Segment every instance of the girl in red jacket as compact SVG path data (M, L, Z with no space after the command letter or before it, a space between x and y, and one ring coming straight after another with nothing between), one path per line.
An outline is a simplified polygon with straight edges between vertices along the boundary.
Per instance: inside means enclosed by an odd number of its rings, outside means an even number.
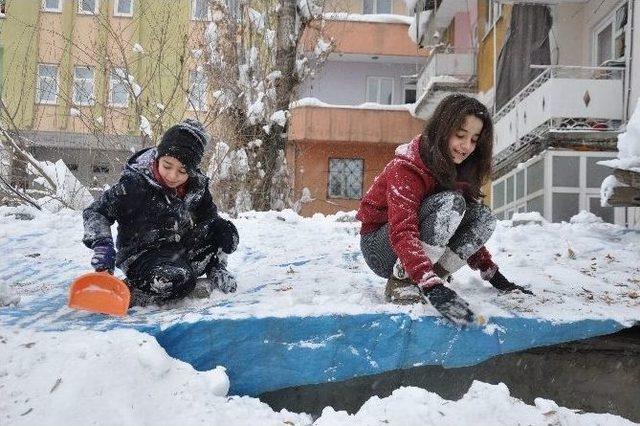
M528 294L532 293L506 279L498 269L484 245L495 229L496 220L488 207L479 201L483 196L480 186L490 178L493 138L493 126L490 114L484 105L475 99L461 94L447 96L436 108L423 133L408 144L398 147L395 156L375 179L373 184L363 198L356 217L362 222L361 235L361 249L366 263L377 275L389 279L385 293L387 300L396 303L413 303L426 299L446 318L457 323L469 323L474 321L474 315L467 303L445 284L450 274L467 264L495 287L503 291L519 290Z

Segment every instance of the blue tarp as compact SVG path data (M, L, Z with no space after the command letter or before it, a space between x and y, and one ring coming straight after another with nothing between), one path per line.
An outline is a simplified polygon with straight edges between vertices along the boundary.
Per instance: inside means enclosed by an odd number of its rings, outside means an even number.
M226 366L231 382L231 394L252 395L287 387L338 381L416 366L435 365L451 368L474 365L501 354L613 333L625 327L614 320L586 320L560 324L532 318L491 318L488 326L461 329L444 322L438 317L412 317L402 314L329 315L312 317L221 319L205 319L195 322L176 321L168 327L162 328L134 314L125 319L116 319L68 310L43 326L37 325L46 317L60 311L65 302L64 296L40 300L25 307L0 309L0 323L58 331L70 328L86 327L91 329L106 330L122 327L133 328L152 334L171 356L189 363L198 370L207 370L219 365Z

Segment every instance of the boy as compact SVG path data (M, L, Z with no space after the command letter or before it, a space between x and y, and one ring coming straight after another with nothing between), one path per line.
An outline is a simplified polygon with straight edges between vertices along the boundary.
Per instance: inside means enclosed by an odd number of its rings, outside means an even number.
M106 191L83 212L85 233L83 243L95 251L91 263L95 270L112 272L117 265L126 275L126 281L131 291L131 305L161 304L167 301L179 299L191 294L196 297L208 297L214 287L226 293L235 291L237 287L236 279L226 270L226 256L237 249L238 235L235 225L219 216L208 187L210 181L198 168L209 138L201 123L188 119L166 130L158 147L142 149L129 159L118 183ZM118 222L117 255L114 247L110 227L116 221ZM207 279L195 280L204 273Z

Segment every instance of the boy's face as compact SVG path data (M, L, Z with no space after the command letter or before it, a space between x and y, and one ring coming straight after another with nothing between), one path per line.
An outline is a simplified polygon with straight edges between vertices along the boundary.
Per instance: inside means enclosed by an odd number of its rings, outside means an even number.
M189 177L184 165L180 161L173 157L166 155L159 159L159 173L167 185L171 188L175 188L185 183Z

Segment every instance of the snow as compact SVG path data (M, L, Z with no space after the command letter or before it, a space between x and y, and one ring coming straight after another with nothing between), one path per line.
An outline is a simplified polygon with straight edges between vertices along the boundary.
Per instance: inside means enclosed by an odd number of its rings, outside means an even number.
M287 120L287 112L282 110L278 110L271 115L270 120L270 121L279 125L279 126L284 128L286 124Z
M303 218L292 211L247 212L234 219L241 237L238 251L229 257L229 267L239 281L237 294L214 293L209 300L186 300L162 309L156 307L136 308L111 331L87 330L86 316L53 301L65 299L70 280L88 269L92 252L81 244L82 222L80 211L62 210L55 214L26 207L0 207L0 301L18 303L17 307L0 309L0 412L9 424L153 424L313 424L310 415L274 411L255 398L226 396L230 383L223 367L201 371L170 357L151 335L124 327L153 323L165 328L179 320L263 318L371 313L386 313L403 322L403 316L437 315L429 306L400 306L384 303L384 280L370 272L359 252L359 225L352 212ZM588 319L613 319L629 325L640 318L640 308L637 254L640 249L640 233L578 215L571 223L512 226L511 221L500 221L488 246L506 276L536 292L534 297L517 294L500 295L466 267L454 275L451 286L470 302L473 309L489 318L496 316L546 319L559 323ZM353 416L326 407L315 425L432 424L478 424L478 419L486 419L486 424L632 424L612 415L580 414L539 398L530 406L510 396L506 386L476 382L460 401L449 401L422 389L405 387L382 399L374 396ZM289 341L284 349L321 350L333 335L323 339L305 338ZM491 335L501 327L490 320L483 331ZM24 312L23 320L9 324L11 312ZM34 309L47 299L51 305L46 310ZM56 332L56 322L71 328Z
M290 104L290 108L311 106L315 107L334 108L357 109L386 110L384 111L410 111L412 104L386 105L368 102L358 105L352 105L330 104L323 102L316 98L310 97L306 97L293 102Z
M413 42L417 44L422 38L427 30L427 26L431 13L430 11L424 11L419 14L418 19L413 19L410 26L408 30L408 34L410 38Z
M411 16L392 14L362 14L339 12L333 12L331 13L323 13L323 18L327 20L339 21L362 22L397 24L411 25L415 19Z
M169 325L189 312L191 322L205 318L228 319L355 314L405 314L415 317L438 314L430 305L402 306L387 304L383 296L385 280L374 275L365 264L359 249L359 222L354 219L354 212L325 216L318 214L311 218L300 217L293 210L241 213L234 221L241 236L238 251L229 257L229 268L238 278L238 292L234 294L213 294L209 300L179 302L173 309L135 308L127 323L142 314L149 323ZM468 300L474 310L486 317L509 317L534 318L563 323L587 319L599 320L610 319L629 325L640 318L640 299L632 297L640 288L637 254L640 249L640 233L607 223L548 223L513 226L512 221L500 221L487 246L504 275L536 293L535 298L519 294L500 295L475 272L466 267L453 275L452 287ZM20 306L28 307L43 295L65 295L66 287L73 278L90 268L91 251L82 245L82 218L79 212L64 210L56 214L27 209L34 219L27 221L14 219L19 210L0 206L0 248L5 254L0 263L0 280L12 278L10 284L22 299ZM240 173L244 167L248 154L242 150L231 150L221 142L218 146L216 160L223 160L219 173ZM61 305L58 313L52 312L38 320L43 326L70 311ZM55 281L51 281L49 270L57 270ZM38 290L47 285L46 293Z
M601 207L610 207L608 201L613 194L616 187L624 187L629 186L621 182L613 175L610 175L604 179L601 185L601 189L600 193L601 199ZM603 162L597 162L600 164Z
M39 176L33 181L53 193L38 199L38 204L49 211L54 213L61 209L63 205L73 208L82 208L94 200L91 193L82 185L68 168L64 161L60 159L54 163L47 161L39 161L32 158L32 161L36 162L44 173L53 183L55 187L52 187L48 180L38 174L33 166L29 163L27 170L29 174Z
M13 305L17 306L20 301L20 296L18 296L13 288L9 287L8 283L0 280L0 307Z
M259 12L252 8L248 8L248 14L250 22L252 26L257 32L262 33L265 27L265 17Z
M416 387L400 387L387 398L372 397L353 415L327 407L315 422L308 414L285 411L276 412L256 398L228 396L229 380L224 368L220 366L208 371L196 371L190 365L171 358L150 335L133 330L42 332L17 328L3 328L0 335L0 389L6 391L0 401L0 411L6 424L17 425L50 424L156 424L283 425L314 425L318 426L400 424L409 426L414 425L486 424L499 425L527 424L545 426L551 424L591 425L595 424L632 425L628 420L609 414L591 414L560 407L551 400L537 398L531 406L511 396L507 387L502 383L495 385L474 381L465 395L458 401L445 400L436 394ZM324 343L301 341L294 344L312 349Z
M576 215L570 218L570 223L575 224L603 223L603 219L590 212L583 210Z
M75 117L79 117L81 114L80 110L72 107L69 111L70 116Z
M592 425L596 424L619 425L629 425L634 424L622 418L606 414L585 414L557 406L553 401L537 398L534 406L527 405L521 401L510 396L508 388L503 384L493 385L475 381L467 392L459 401L451 401L443 399L436 394L414 387L402 387L394 391L392 395L386 398L371 397L355 415L349 415L343 411L336 412L331 408L325 408L321 416L313 425L320 426L357 425L370 426L382 424L401 425L525 425Z
M318 39L317 43L314 49L314 52L316 56L320 56L324 54L330 50L331 48L331 44L332 43L324 41L321 37L320 39Z
M141 115L140 116L140 121L139 130L143 133L151 138L152 136L153 138L153 130L152 132L151 126L148 120L145 116Z
M132 51L135 53L144 53L145 51L143 47L138 43L135 43L133 47L132 46Z

